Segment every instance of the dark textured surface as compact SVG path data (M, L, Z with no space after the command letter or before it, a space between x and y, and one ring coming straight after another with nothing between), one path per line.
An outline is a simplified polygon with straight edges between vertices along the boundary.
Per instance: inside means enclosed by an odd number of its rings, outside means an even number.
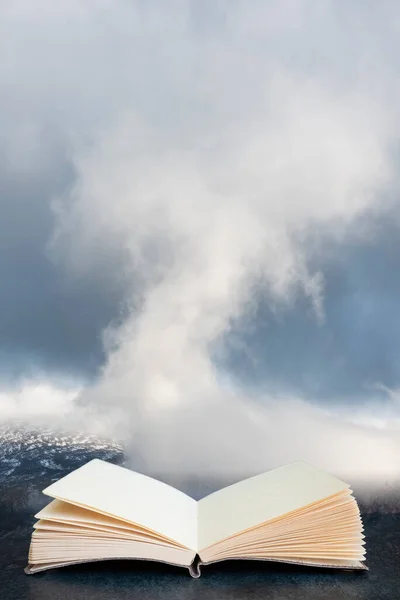
M203 568L201 579L193 580L185 569L153 563L127 561L107 562L70 567L30 576L24 574L34 514L48 501L39 493L46 485L95 456L119 463L123 460L120 449L96 444L89 449L75 439L73 447L63 441L57 445L33 437L2 440L0 435L0 600L117 600L121 599L166 600L206 598L210 600L268 599L281 600L307 599L337 600L346 599L400 600L400 514L368 513L364 518L367 541L367 562L370 572L354 572L314 569L266 563L232 561ZM198 498L219 485L197 480L178 486Z

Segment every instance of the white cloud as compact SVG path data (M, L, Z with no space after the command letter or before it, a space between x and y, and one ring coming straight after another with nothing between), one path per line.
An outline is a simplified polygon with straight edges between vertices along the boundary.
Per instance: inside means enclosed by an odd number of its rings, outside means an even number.
M0 393L0 413L2 421L13 420L31 423L43 423L44 419L51 423L56 419L59 424L62 424L64 418L69 417L74 408L74 401L78 396L81 390L79 387L72 387L62 388L51 383L45 380L37 381L27 380L21 383L19 387L8 390L2 390Z

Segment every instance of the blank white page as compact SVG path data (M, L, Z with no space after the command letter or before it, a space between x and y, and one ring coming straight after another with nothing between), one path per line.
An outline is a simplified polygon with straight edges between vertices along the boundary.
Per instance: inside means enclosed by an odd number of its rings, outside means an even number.
M349 485L328 474L302 462L296 462L237 483L211 494L198 502L199 543L199 549L203 549L230 536L292 511L296 510L331 495L349 488Z
M147 476L101 460L94 459L43 490L43 493L51 497L94 510L144 527L159 533L193 550L197 550L197 502L182 492L168 485Z

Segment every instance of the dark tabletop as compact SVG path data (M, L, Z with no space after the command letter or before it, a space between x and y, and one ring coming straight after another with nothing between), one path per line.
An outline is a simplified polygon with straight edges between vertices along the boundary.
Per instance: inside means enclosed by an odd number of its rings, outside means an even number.
M12 440L2 446L0 437L0 600L112 600L127 599L154 600L158 599L169 600L205 598L210 599L264 599L312 599L338 600L345 599L400 600L400 513L369 512L363 516L367 543L367 556L368 572L339 571L265 563L232 561L204 567L200 579L192 579L186 570L162 564L130 561L107 562L69 567L29 576L24 574L34 514L48 501L39 493L46 485L95 456L115 462L121 462L121 452L116 448L94 448L89 451L82 447L65 452L65 444L55 450L48 444L27 446L20 442L16 445ZM219 486L198 480L180 486L197 498Z

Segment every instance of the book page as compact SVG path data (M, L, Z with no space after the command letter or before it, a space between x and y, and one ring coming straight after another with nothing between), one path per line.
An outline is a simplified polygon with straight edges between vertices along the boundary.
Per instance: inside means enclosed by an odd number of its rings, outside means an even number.
M139 525L169 538L190 549L197 550L197 502L182 492L166 484L144 475L101 460L95 459L46 488L43 493L52 497Z
M199 543L199 549L203 549L228 537L294 510L298 509L331 495L349 488L347 484L328 474L302 462L296 462L248 479L213 493L199 501L198 505Z
M115 542L108 540L95 539L91 540L76 537L70 538L60 535L55 535L53 542L42 542L32 544L29 555L29 564L36 566L53 562L66 563L86 560L91 561L99 559L137 559L161 561L182 566L188 566L192 563L195 556L195 551L181 548L174 548L140 542L119 540Z

